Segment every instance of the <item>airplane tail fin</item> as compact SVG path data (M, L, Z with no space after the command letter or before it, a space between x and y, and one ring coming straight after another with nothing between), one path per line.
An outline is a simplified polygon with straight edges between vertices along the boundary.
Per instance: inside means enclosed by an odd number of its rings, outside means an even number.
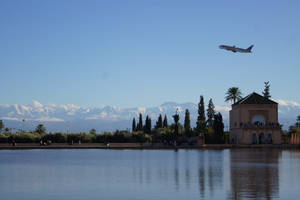
M252 45L246 49L251 52L251 48L252 49L254 45Z

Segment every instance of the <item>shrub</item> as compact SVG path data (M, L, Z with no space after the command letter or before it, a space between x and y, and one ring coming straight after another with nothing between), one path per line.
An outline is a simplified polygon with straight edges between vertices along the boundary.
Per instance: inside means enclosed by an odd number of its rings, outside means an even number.
M9 141L15 140L15 142L20 143L38 143L41 139L42 137L43 136L37 133L28 133L22 132L20 133L13 134L9 137Z
M68 134L67 137L67 142L70 143L75 142L73 143L78 143L79 141L80 139L81 141L81 135L77 133L71 133L73 134Z
M8 143L9 141L9 136L8 135L2 134L0 132L0 143Z
M51 134L51 133L49 134L45 134L42 138L43 141L51 140L52 143L63 143L67 142L67 135L62 133L57 133Z
M124 142L128 142L130 139L131 138L125 137L125 134L128 132L124 131L121 131L117 130L113 135L113 142L120 142L118 143Z
M81 142L86 143L91 143L96 141L96 135L95 134L81 133L80 134Z

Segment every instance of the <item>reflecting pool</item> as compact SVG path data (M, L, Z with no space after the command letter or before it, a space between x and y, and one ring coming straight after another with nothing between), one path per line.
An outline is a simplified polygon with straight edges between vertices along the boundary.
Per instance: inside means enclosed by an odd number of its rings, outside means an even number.
M300 151L294 150L260 149L203 150L100 150L6 150L0 151L0 200L13 199L33 200L66 199L98 199L113 200L118 199L127 200L144 200L210 199L299 199L300 192L299 188L300 182Z

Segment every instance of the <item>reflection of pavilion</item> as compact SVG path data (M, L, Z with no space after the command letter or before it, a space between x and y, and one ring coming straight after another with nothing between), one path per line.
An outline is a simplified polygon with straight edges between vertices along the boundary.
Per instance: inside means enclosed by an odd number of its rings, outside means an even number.
M236 103L232 105L232 110L230 110L230 142L234 144L281 144L281 130L280 126L278 122L278 104L271 100L256 93L252 93Z
M231 187L232 187L230 199L239 199L243 197L254 199L271 199L274 197L278 197L279 183L278 160L280 151L276 150L251 150L247 149L243 150L239 149L238 151L231 150Z

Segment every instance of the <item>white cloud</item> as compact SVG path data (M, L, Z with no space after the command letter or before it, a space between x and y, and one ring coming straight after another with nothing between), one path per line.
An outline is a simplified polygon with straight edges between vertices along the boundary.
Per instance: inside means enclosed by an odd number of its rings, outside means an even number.
M19 106L23 109L22 110L29 112L30 111L30 107L22 105Z
M2 117L3 120L8 120L21 121L21 119L20 118L10 117Z
M287 100L283 100L279 99L276 101L280 104L278 105L287 106L291 106L300 107L300 103L299 103L295 101Z
M95 116L90 116L85 118L85 120L96 120L100 119L100 116L98 115L93 115Z
M163 109L160 105L159 107L159 111L162 112L163 112Z
M2 106L6 108L8 108L12 105L8 104L0 104L0 106Z
M102 119L106 119L108 114L106 113L108 112L102 111L99 115L95 115L86 117L85 119L88 120L95 120Z
M66 111L75 111L81 108L79 107L81 106L79 106L72 104L67 104L63 105L61 105L57 106L65 110Z
M107 116L107 112L103 111L103 113L102 111L100 115L101 117L102 118L108 117Z
M43 105L39 102L35 100L33 100L33 106L36 108L43 108Z
M146 112L146 108L144 107L138 107L138 112L141 113L145 113Z
M8 116L13 116L15 114L12 110L11 112L7 113Z
M119 112L122 110L120 107L115 106L111 106L113 109Z
M59 118L51 117L43 117L36 119L37 121L48 122L64 122L64 120Z
M73 110L77 110L80 109L80 106L78 106L74 104L67 104L68 108Z
M90 111L90 109L88 108L86 109L85 109L81 112L85 113L89 113Z
M98 115L95 115L86 117L85 120L100 120L98 119L107 120L115 120L119 119L120 116L118 115L113 115L107 116L107 113L106 112L102 112Z
M18 105L16 104L15 103L14 107L17 113L17 114L22 115L22 113L19 109Z
M43 108L44 106L42 104L35 100L33 100L33 106L34 110L40 113L41 113L45 110Z
M180 114L182 112L182 108L180 106L176 106L176 111L177 109Z
M230 110L230 106L222 106L216 105L215 108L216 111L221 112L229 112Z

